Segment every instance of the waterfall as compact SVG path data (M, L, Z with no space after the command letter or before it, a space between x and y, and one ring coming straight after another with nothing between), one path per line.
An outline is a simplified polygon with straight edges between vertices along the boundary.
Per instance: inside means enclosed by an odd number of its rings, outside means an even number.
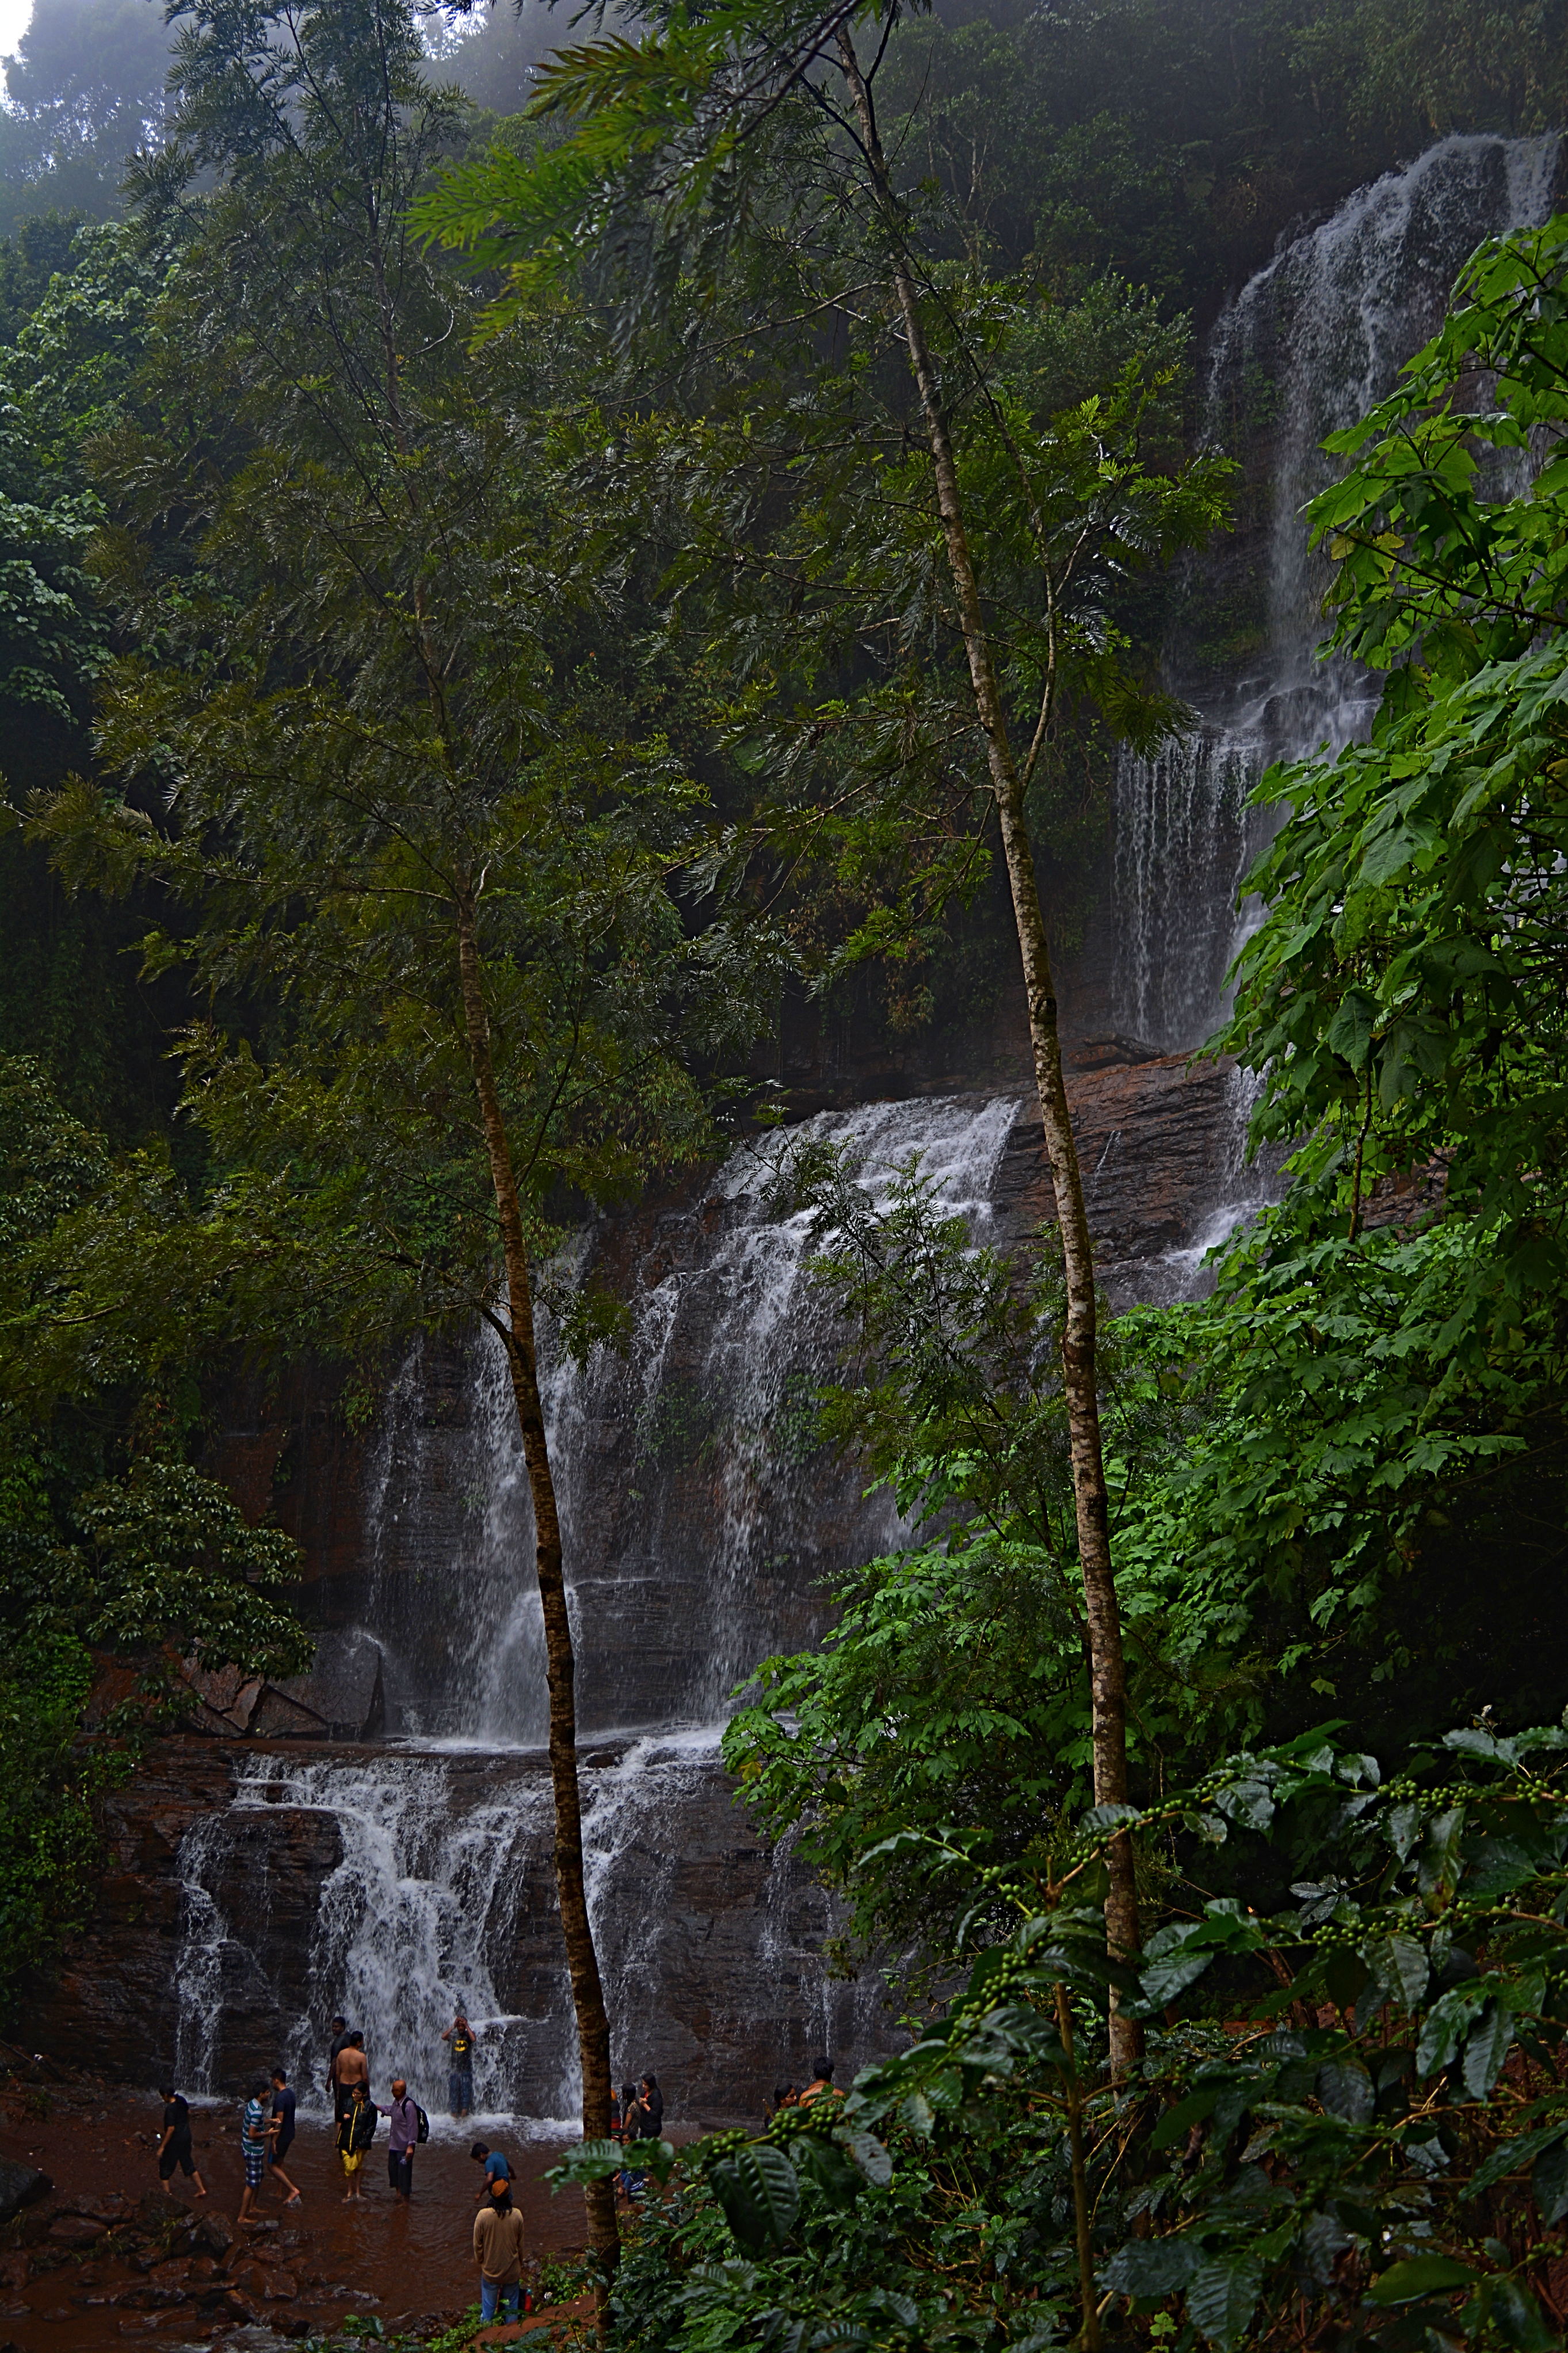
M1237 904L1240 886L1276 820L1246 801L1268 764L1336 752L1367 730L1376 691L1353 663L1318 659L1329 563L1309 546L1301 510L1333 477L1322 442L1393 389L1401 365L1437 330L1457 271L1483 237L1542 222L1550 214L1560 146L1556 135L1518 140L1480 134L1451 137L1347 199L1328 221L1288 244L1216 322L1206 353L1205 404L1209 443L1266 462L1260 512L1249 516L1244 484L1239 539L1192 568L1187 602L1211 642L1175 648L1173 681L1194 707L1194 732L1147 757L1123 756L1115 780L1114 1002L1116 1027L1168 1052L1196 1048L1228 1012L1225 973L1262 915L1256 900ZM1268 1197L1273 1171L1247 1167L1239 1146L1226 1148L1220 1188L1193 1247L1171 1252L1150 1287L1154 1297L1184 1295L1200 1283L1204 1255ZM1230 1089L1233 1112L1244 1124L1257 1088L1243 1077Z
M765 1145L737 1150L708 1183L582 1232L569 1272L600 1270L632 1310L626 1354L601 1347L580 1367L557 1345L547 1302L540 1320L544 1392L575 1639L585 1866L619 2075L658 2069L682 2119L750 2114L774 2077L798 2077L824 2044L853 2065L896 2040L875 1973L851 1982L828 1966L834 1906L789 1849L767 1850L734 1803L718 1750L733 1689L763 1657L810 1644L826 1625L825 1581L900 1539L893 1507L816 1444L812 1392L832 1359L834 1331L808 1272L808 1220L767 1212ZM227 2088L260 2058L283 2057L309 2098L321 2096L327 2017L341 2010L365 2031L375 2084L397 2065L434 2116L446 2105L442 2031L460 2003L479 2029L475 2091L483 2110L564 2119L577 2104L576 2047L552 1884L542 1635L532 1569L532 1512L503 1356L490 1336L414 1350L391 1388L366 1463L365 1563L319 1588L350 1640L378 1645L386 1736L379 1745L239 1748L231 1804L199 1820L184 1839L177 2064L190 2090ZM1400 364L1435 327L1454 273L1482 235L1545 216L1556 164L1555 141L1449 138L1289 245L1230 306L1211 338L1205 394L1214 440L1261 453L1268 471L1248 528L1194 580L1189 603L1211 642L1173 651L1173 677L1198 714L1191 737L1119 770L1114 884L1116 1028L1170 1052L1197 1046L1224 1015L1226 971L1258 910L1237 905L1238 885L1264 838L1246 798L1266 761L1338 747L1367 725L1368 686L1348 664L1315 661L1323 571L1307 553L1300 509L1327 478L1320 441L1391 386ZM915 1152L946 1205L985 1232L1018 1103L954 1095L825 1113L793 1133L837 1144L874 1198ZM1184 1297L1202 1285L1204 1253L1264 1198L1269 1172L1245 1168L1241 1145L1255 1081L1231 1075L1223 1171L1198 1232L1149 1272L1143 1295Z
M734 1804L718 1749L733 1688L768 1652L809 1642L826 1623L825 1577L898 1541L904 1531L890 1504L816 1445L812 1398L834 1356L829 1313L807 1274L809 1216L774 1217L764 1200L773 1155L766 1143L736 1151L696 1199L649 1216L629 1283L633 1324L626 1356L600 1347L582 1368L556 1349L549 1315L541 1315L542 1380L576 1643L585 1878L621 2073L655 2066L684 2100L724 2116L781 2075L799 2075L823 2041L868 2055L890 2037L879 1980L834 1978L823 1956L835 1910L790 1852L764 1850ZM185 2082L208 2089L231 2076L230 2044L262 2036L319 2094L327 2017L339 2010L364 2030L377 2082L395 2064L433 2114L446 2105L440 2033L461 2004L479 2031L475 2094L482 2109L561 2118L579 2101L574 2026L554 1903L542 1654L529 1493L502 1352L486 1335L463 1357L416 1349L393 1385L371 1465L369 1601L354 1637L380 1644L389 1741L377 1747L245 1755L230 1805L185 1836L178 2055ZM833 1143L874 1199L915 1154L944 1207L984 1232L1016 1102L946 1097L825 1113L786 1134ZM578 1268L616 1246L628 1229L619 1219L578 1238Z

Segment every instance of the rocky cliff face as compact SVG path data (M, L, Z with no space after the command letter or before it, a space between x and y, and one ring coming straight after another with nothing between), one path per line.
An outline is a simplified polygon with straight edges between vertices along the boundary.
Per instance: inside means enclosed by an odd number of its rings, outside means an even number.
M557 1447L581 1635L580 1704L589 1731L711 1715L755 1659L812 1640L823 1625L822 1583L866 1551L869 1525L858 1472L810 1447L805 1411L810 1370L826 1362L806 1286L797 1282L770 1324L766 1287L783 1283L752 1192L710 1172L602 1223L592 1234L593 1271L630 1303L638 1330L631 1363L560 1388ZM356 1672L329 1649L318 1675L212 1727L302 1736L473 1728L475 1694L507 1647L522 1662L506 1595L527 1579L531 1531L515 1466L497 1477L513 1445L510 1408L476 1347L426 1346L405 1364L374 1425L351 1435L331 1381L237 1392L236 1415L215 1450L215 1464L254 1514L269 1507L304 1546L306 1614L323 1630L369 1629L385 1659L381 1674L363 1651ZM1229 1071L1103 1035L1075 1048L1071 1088L1081 1163L1110 1303L1169 1294L1226 1185L1236 1131ZM1029 1102L1017 1102L987 1187L991 1233L1021 1241L1055 1212L1038 1121ZM900 1134L937 1150L921 1120L983 1118L994 1098L972 1094L907 1102Z
M72 1944L29 2020L34 2046L62 2059L89 2051L111 2076L155 2086L174 2070L184 2083L230 2094L282 2058L308 2100L322 2098L327 2011L341 2006L367 2023L375 2083L400 2068L428 2107L446 2107L440 1988L419 1983L433 1957L413 1918L385 1958L403 1978L395 1999L370 2015L352 1951L323 1952L335 1926L323 1891L344 1893L345 1830L316 1775L300 1779L292 1745L170 1740L106 1807L108 1861L99 1908L86 1936ZM855 2064L890 2046L892 2029L875 1979L828 1981L819 1957L833 1926L832 1906L799 1863L754 1837L713 1757L695 1760L629 1812L616 1784L638 1765L620 1743L589 1750L583 1764L589 1858L619 2073L656 2067L682 2121L754 2114L780 2078L799 2080L824 2040ZM552 1877L546 1765L541 1757L445 1757L435 1792L427 1759L409 1785L427 1808L418 1835L456 1849L482 1819L500 1845L486 1897L486 2007L473 2007L480 2031L480 2104L547 2116L564 2112L562 2029L567 1997ZM360 1746L332 1752L343 1775L377 1778L381 1752Z

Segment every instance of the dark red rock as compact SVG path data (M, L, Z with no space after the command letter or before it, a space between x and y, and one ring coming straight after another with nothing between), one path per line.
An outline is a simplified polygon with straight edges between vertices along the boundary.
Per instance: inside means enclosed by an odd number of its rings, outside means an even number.
M93 2244L106 2234L106 2225L84 2216L68 2213L59 2215L48 2225L47 2237L54 2243L68 2247L80 2247Z
M59 2213L83 2217L111 2227L128 2219L132 2211L130 2202L119 2193L74 2192L61 2195L57 2202Z

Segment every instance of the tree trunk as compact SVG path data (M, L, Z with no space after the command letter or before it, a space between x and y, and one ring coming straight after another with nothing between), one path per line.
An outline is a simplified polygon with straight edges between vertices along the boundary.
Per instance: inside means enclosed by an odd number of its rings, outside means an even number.
M911 273L903 220L879 140L874 107L847 26L837 37L879 208L889 238L894 284L933 463L937 503L999 819L1023 967L1035 1072L1064 1257L1067 1299L1062 1353L1080 1562L1084 1580L1091 1667L1094 1795L1098 1805L1127 1802L1125 1671L1119 1609L1110 1551L1108 1503L1098 1409L1096 1305L1092 1253L1081 1176L1067 1096L1047 940L1024 810L1024 786L1014 754L971 551L940 380L927 342L919 292ZM1112 1954L1130 1953L1140 1942L1131 1841L1124 1833L1111 1843L1106 1915L1108 1944ZM1119 2014L1113 1997L1110 2021L1112 2074L1120 2075L1140 2052L1142 2038L1135 2022Z
M501 1237L510 1325L504 1335L536 1523L536 1564L545 1630L550 1714L549 1749L555 1813L555 1878L577 2025L583 2083L583 2128L585 2140L608 2137L612 2091L608 2021L585 1895L575 1735L574 1659L563 1575L563 1545L539 1386L529 1262L509 1141L497 1092L471 898L458 904L459 968L468 1045L480 1111ZM611 2274L620 2254L613 2182L605 2180L585 2188L590 2241Z

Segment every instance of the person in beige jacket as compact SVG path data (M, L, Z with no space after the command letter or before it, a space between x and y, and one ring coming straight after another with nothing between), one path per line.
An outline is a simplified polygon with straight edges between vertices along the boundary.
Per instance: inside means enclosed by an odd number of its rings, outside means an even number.
M489 2197L481 2203L473 2225L473 2250L481 2275L481 2321L489 2323L499 2317L514 2319L520 2316L521 2269L524 2240L523 2219L511 2203L510 2183L502 2178L492 2181Z

